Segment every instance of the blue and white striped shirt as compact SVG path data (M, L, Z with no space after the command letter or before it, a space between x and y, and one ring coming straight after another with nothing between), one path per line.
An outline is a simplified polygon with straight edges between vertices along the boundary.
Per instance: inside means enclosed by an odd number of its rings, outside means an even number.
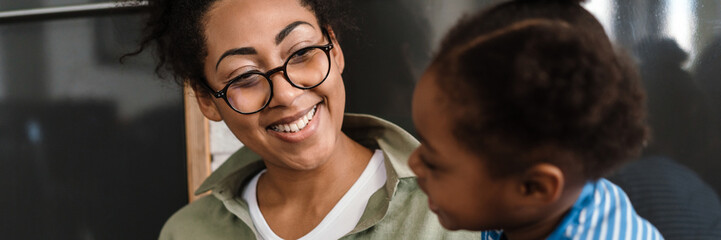
M606 179L601 179L595 182L590 182L585 185L577 201L564 218L554 232L551 233L547 239L555 240L559 239L586 240L627 239L660 240L664 238L655 227L636 213L627 196L623 190ZM505 239L502 231L488 231L482 233L482 240L494 240Z

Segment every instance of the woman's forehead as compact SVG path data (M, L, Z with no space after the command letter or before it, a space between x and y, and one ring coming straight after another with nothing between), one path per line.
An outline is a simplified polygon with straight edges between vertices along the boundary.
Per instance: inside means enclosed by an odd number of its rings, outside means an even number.
M244 28L247 30L262 31L266 29L272 31L285 27L289 23L297 21L305 21L317 26L316 16L310 9L301 5L300 1L296 0L220 0L213 4L205 16L205 29L212 29L218 27L227 27Z
M221 0L214 4L205 17L204 26L204 32L208 49L225 50L215 48L242 47L251 47L255 45L274 43L280 32L294 22L305 22L309 24L298 25L296 29L309 31L319 29L316 17L312 11L302 5L296 0Z
M208 56L208 60L217 61L223 52L237 48L254 48L258 51L265 49L272 49L279 45L279 36L283 35L293 39L293 35L310 36L319 29L316 17L312 11L302 5L296 0L220 0L214 4L205 16L204 27L204 33ZM283 33L285 29L297 22L307 23L294 26L291 31Z

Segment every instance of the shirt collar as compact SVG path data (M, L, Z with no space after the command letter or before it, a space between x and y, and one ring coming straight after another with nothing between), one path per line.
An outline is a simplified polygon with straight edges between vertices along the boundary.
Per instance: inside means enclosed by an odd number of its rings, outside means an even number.
M586 207L593 204L594 199L594 195L598 181L593 182L589 181L584 186L581 193L574 204L553 232L549 236L547 239L562 239L568 226L578 219L581 212Z
M408 159L413 150L419 145L418 141L411 135L398 126L377 117L361 114L353 114L347 113L344 117L342 131L352 139L369 148L374 149L380 148L385 154L387 170L388 181L393 182L403 178L414 177L413 173L407 164ZM244 146L235 153L206 179L195 192L196 195L213 190L216 196L224 200L232 198L240 187L256 173L265 167L260 156ZM386 185L388 192L393 194L395 186Z

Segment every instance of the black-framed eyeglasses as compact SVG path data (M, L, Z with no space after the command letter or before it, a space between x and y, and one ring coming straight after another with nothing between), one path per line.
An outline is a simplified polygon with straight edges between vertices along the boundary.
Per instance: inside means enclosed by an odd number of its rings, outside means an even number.
M327 31L323 30L324 36L328 39L329 43L325 45L305 47L291 54L282 66L270 70L264 73L256 70L244 73L234 78L221 90L216 92L210 87L206 81L201 81L211 92L212 95L217 98L223 98L232 109L241 114L251 114L256 113L264 109L270 102L273 96L273 84L271 80L271 76L282 71L286 80L294 87L301 89L311 89L318 86L324 82L329 74L331 66L330 51L333 47L333 43Z

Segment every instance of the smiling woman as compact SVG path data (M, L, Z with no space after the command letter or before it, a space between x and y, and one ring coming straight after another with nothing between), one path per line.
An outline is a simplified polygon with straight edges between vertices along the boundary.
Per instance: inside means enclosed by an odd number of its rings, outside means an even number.
M152 14L147 26L147 35L141 47L155 45L158 55L158 70L167 69L177 78L193 86L201 112L210 120L225 122L233 134L245 145L203 183L196 193L212 190L212 195L204 197L183 208L169 219L162 231L160 239L347 239L366 238L401 239L476 239L480 235L467 232L447 232L426 207L426 197L418 187L406 161L411 151L418 143L412 136L393 124L372 116L345 114L345 86L341 75L345 67L345 58L336 34L338 27L343 26L343 3L338 1L284 0L221 0L185 1L151 1Z

